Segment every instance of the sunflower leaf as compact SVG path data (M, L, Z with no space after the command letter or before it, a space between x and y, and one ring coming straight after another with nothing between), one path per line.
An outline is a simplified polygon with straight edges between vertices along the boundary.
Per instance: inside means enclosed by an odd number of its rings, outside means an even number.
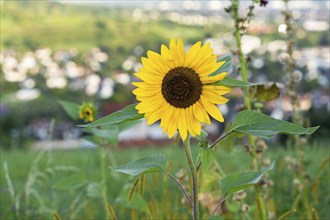
M227 76L222 80L217 82L212 84L212 85L219 86L237 87L249 87L259 85L256 83L246 82L232 78L231 78Z
M205 149L201 149L200 155L201 159L202 169L204 171L208 170L212 165L214 161L215 157L215 152L213 148L203 148Z
M69 116L70 118L74 120L78 120L79 118L79 112L80 106L77 104L72 102L61 100L58 101L58 102Z
M162 154L155 154L153 155L144 157L122 165L115 167L109 167L113 170L122 173L128 174L133 176L137 176L141 174L147 173L158 172L164 172L165 170L165 166L167 162L167 158L166 155Z
M210 76L214 76L219 74L223 72L228 72L226 73L230 72L230 71L232 67L232 59L231 55L228 54L224 56L219 59L218 62L225 62L221 67L211 74L210 75Z
M252 171L235 173L227 176L219 181L219 185L225 197L235 192L245 188L252 185L257 184L265 173L273 169L275 162L273 161L269 166L260 171Z
M103 126L101 129L93 127L90 127L84 128L84 131L92 134L98 137L109 141L112 143L116 143L118 142L119 134L119 129L117 125L112 125L105 128Z
M258 136L264 138L270 138L274 136L279 133L289 134L294 135L313 134L320 126L315 127L305 128L290 122L285 121L276 119L255 111L246 110L239 113L236 117L229 132L235 131L247 134Z
M137 120L143 118L143 115L138 113L138 112L135 107L138 104L131 104L133 105L129 105L122 109L118 111L99 119L91 123L83 125L78 125L81 127L96 127L110 125L118 125L125 122Z

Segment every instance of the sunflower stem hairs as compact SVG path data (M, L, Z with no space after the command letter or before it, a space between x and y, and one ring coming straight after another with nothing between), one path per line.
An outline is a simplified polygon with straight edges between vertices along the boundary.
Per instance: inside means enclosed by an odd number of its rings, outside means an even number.
M216 105L225 103L229 100L222 96L232 89L224 86L215 86L213 83L220 81L228 74L225 72L218 74L212 74L222 66L225 62L217 62L217 55L213 55L213 50L208 43L202 46L200 41L196 43L186 52L184 50L184 45L181 39L176 40L171 39L169 47L162 45L160 54L152 51L147 51L147 58L142 57L142 61L143 67L134 75L142 81L131 83L137 87L133 92L140 103L136 107L139 113L144 115L147 120L148 125L152 124L160 120L160 126L170 139L172 138L177 130L184 142L188 135L195 136L200 134L201 130L201 123L207 124L211 123L209 115L219 122L225 122L221 112Z

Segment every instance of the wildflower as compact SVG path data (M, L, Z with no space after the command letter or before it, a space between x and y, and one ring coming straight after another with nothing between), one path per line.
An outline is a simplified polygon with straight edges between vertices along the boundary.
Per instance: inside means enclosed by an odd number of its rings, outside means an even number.
M147 54L148 58L142 58L143 67L135 75L143 81L141 82L132 82L137 87L133 92L140 103L136 107L140 114L144 114L148 124L152 124L160 120L160 126L171 139L177 130L184 141L189 133L194 136L201 134L201 123L210 124L209 114L218 121L223 122L224 118L216 105L225 103L229 100L221 96L232 90L228 87L211 85L221 80L226 76L226 72L216 75L210 75L226 62L217 62L217 56L212 54L213 52L209 43L202 46L200 42L196 42L185 54L183 42L180 38L177 42L171 39L169 48L162 44L160 54L150 51Z
M82 103L79 109L79 118L82 119L87 122L91 122L95 120L96 110L93 104L94 103L84 103L86 102Z

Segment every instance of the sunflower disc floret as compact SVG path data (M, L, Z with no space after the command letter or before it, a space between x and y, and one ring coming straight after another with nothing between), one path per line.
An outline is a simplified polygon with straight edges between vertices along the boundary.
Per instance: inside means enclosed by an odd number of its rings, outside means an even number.
M131 83L137 87L133 92L140 103L136 107L139 113L144 115L147 120L147 124L153 124L160 119L160 126L171 139L177 130L184 141L187 137L188 133L193 136L199 135L201 131L201 123L210 124L209 114L217 121L223 122L224 118L216 105L225 103L229 100L221 96L232 90L228 87L211 85L221 80L228 74L224 72L214 76L209 75L222 66L225 62L217 62L217 56L214 55L209 43L202 46L200 41L195 44L185 53L183 43L181 39L177 41L171 39L169 48L162 44L160 54L149 50L147 54L148 58L142 58L143 67L135 74L142 81Z

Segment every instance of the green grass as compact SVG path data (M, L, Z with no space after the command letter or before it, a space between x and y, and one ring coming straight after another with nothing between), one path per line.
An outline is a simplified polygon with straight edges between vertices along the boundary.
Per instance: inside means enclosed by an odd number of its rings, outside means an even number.
M1 151L1 206L0 219L52 219L53 213L57 212L65 219L81 218L100 219L104 217L101 198L90 197L86 195L88 183L100 182L101 177L99 166L99 155L97 150L54 151L44 153L34 171L37 175L37 181L27 188L32 189L28 206L24 191L33 162L40 153L35 151ZM113 206L117 215L121 219L133 218L166 219L189 219L189 209L181 203L183 196L175 184L160 174L148 174L146 180L144 198L149 205L150 214L126 207L127 192L122 192L126 185L132 183L134 179L126 175L114 173L108 168L107 173L108 200ZM265 191L270 194L268 210L274 209L277 217L292 208L294 201L299 194L293 186L293 173L289 170L284 157L294 157L295 151L288 149L281 148L277 149L269 149L266 157L276 161L276 166L269 174L275 185ZM329 156L329 150L321 147L305 148L304 170L311 182L319 178L319 185L315 188L310 186L307 198L320 215L320 219L330 219L328 211L330 198L328 193L329 179L329 166L320 171L320 163ZM137 158L155 153L163 153L167 155L170 161L167 169L174 175L180 170L187 168L183 149L178 147L136 148L113 151L111 157L107 157L107 165L111 164L110 158L115 158L117 164L125 163ZM251 163L249 155L237 146L234 151L229 154L221 150L217 152L216 158L222 168L227 174L235 172L245 171L249 169ZM8 165L9 173L16 195L20 195L20 201L19 218L15 217L15 208L10 195L5 177L4 166L5 160ZM237 211L240 205L228 198L228 209L232 212L231 217L241 218ZM79 187L79 181L65 182L66 186L61 189L55 187L56 182L69 179L74 175L82 179ZM247 189L248 196L244 202L251 206L251 210L255 209L253 189ZM305 215L305 209L302 202L297 202L297 213L293 217L298 218ZM59 165L63 168L76 167L80 171L54 171ZM201 192L205 191L209 187L204 180ZM205 218L208 214L207 209L202 206L202 213ZM212 179L212 175L204 176L203 180ZM194 147L193 155L197 157L197 147ZM77 205L73 205L75 198L79 201ZM182 183L188 186L188 179ZM216 196L220 195L220 191L215 191ZM35 198L32 194L38 195ZM36 199L39 195L40 199Z

